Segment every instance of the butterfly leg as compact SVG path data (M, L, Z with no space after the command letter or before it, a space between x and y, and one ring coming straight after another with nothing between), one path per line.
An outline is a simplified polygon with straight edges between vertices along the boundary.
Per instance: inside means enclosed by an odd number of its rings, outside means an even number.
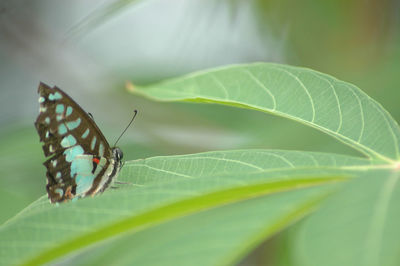
M114 181L115 184L124 185L132 185L132 183L130 182L124 182L118 181Z

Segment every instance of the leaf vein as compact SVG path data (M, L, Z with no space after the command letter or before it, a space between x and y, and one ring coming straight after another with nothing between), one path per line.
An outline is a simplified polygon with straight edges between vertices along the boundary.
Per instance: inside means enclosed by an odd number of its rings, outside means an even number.
M182 159L209 159L222 161L235 163L245 165L252 168L262 171L266 169L257 166L253 164L244 162L242 161L231 159L222 158L214 157L196 156L195 157L183 158L179 158Z
M228 91L225 87L213 73L211 76L212 78L215 82L222 90L224 92L225 98L225 99L229 99L229 95Z
M257 78L254 75L250 70L244 70L244 72L248 74L251 79L267 93L271 98L273 102L273 106L271 110L272 111L276 110L276 100L274 96L268 88L266 88L264 84Z
M193 178L195 177L191 176L183 174L176 172L171 171L159 168L154 167L144 164L136 164L134 165L141 166L142 166L152 170L175 175L187 178Z
M313 123L314 123L315 117L315 108L314 103L312 97L310 93L304 84L299 78L299 77L295 75L289 71L283 68L276 66L275 65L275 69L278 69L286 73L297 81L304 90L306 93L309 99L311 105L312 113L312 118L310 122Z
M325 78L320 75L315 74L317 73L311 72L310 72L312 75L319 79L324 81L328 83L331 88L336 100L339 114L339 124L335 132L337 132L338 133L341 129L343 121L343 117L340 103L336 90L332 82Z

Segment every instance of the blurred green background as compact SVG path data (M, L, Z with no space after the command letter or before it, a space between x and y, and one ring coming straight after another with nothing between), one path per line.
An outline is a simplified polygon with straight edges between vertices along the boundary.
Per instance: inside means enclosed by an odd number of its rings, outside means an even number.
M125 83L144 84L206 68L229 64L260 61L275 62L308 67L331 75L354 84L378 101L399 121L400 113L398 102L400 95L400 2L396 0L345 1L341 0L314 1L308 0L291 1L285 0L218 0L66 1L26 1L14 0L0 2L0 176L0 223L4 222L30 203L45 193L46 178L41 145L33 124L38 114L37 87L40 81L60 87L73 97L86 111L90 112L112 145L132 116L134 108L140 110L137 119L119 143L127 160L163 155L180 154L226 149L254 148L323 151L359 155L333 139L297 123L266 114L216 105L177 103L155 103L128 93Z

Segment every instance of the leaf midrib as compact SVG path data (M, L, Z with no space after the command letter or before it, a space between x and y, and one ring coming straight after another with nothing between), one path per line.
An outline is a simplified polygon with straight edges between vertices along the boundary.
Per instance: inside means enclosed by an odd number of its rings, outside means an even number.
M335 183L347 180L345 176L334 176L333 175L316 178L308 178L293 180L286 180L275 182L265 182L260 184L237 187L228 189L174 202L164 206L159 207L141 214L132 216L99 229L94 232L90 232L58 245L32 257L24 262L23 265L35 265L47 263L79 249L119 235L128 231L131 233L140 231L184 216L222 206L274 193L283 192L326 184Z

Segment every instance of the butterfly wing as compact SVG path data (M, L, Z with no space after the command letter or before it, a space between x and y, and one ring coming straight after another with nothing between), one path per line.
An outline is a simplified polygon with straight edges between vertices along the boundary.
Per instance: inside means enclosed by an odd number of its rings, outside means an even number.
M46 187L51 202L62 202L71 199L92 195L104 190L110 181L109 178L115 167L119 167L120 163L115 160L110 147L107 141L91 117L70 97L60 89L56 87L52 88L41 82L38 89L40 108L40 113L36 120L35 125L43 145L43 150L46 157L51 156L44 164L47 169L47 179L48 183Z

